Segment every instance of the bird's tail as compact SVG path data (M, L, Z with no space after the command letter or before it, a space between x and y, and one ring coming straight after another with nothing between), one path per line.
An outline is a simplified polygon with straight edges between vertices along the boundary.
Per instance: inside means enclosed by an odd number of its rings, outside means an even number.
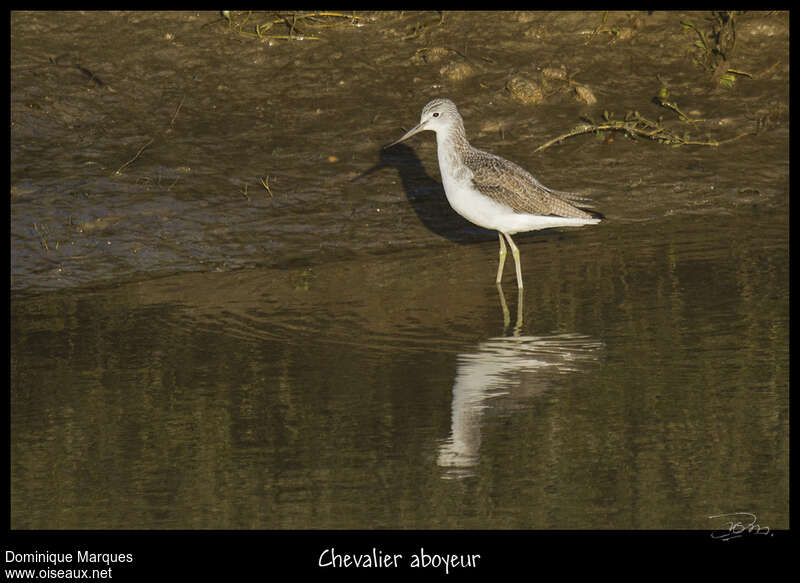
M592 218L596 218L602 220L606 217L601 213L594 210L594 205L592 199L578 193L572 192L560 191L548 188L547 190L553 195L565 201L592 216Z

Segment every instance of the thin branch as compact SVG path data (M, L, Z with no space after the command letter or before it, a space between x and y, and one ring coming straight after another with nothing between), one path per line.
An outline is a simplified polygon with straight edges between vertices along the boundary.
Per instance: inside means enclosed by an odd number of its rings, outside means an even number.
M142 146L133 158L124 164L118 169L116 170L115 174L120 174L122 170L136 160L142 153L154 140L152 137L146 144Z

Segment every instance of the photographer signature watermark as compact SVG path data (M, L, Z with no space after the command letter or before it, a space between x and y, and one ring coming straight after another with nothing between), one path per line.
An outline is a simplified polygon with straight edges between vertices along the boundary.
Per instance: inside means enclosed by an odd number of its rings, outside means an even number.
M764 535L771 536L769 527L758 524L756 514L749 512L734 512L709 516L709 519L717 519L727 524L727 529L715 531L711 533L711 538L721 540L732 540L747 535Z

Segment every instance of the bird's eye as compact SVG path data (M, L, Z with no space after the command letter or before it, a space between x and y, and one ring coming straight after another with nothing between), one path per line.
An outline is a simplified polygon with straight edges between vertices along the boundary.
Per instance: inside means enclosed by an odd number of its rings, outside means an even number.
M431 116L435 118L440 116L439 112L434 112Z

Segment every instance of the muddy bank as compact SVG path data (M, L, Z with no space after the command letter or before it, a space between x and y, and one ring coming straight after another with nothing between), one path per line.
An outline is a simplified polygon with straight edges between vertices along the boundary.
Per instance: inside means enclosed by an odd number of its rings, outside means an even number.
M11 19L12 62L11 131L12 290L40 290L137 280L187 271L233 270L245 267L309 265L358 256L490 237L462 221L443 202L432 140L420 136L404 150L382 152L379 148L416 122L422 105L436 95L451 97L461 109L471 141L519 163L552 187L588 193L611 220L655 220L673 213L728 214L740 205L786 206L788 198L788 14L748 12L736 17L736 46L729 67L739 72L732 87L711 84L714 72L700 62L696 28L712 34L711 13L641 12L619 13L368 13L294 21L272 13L233 13L229 24L219 13L14 12ZM673 148L641 138L634 142L620 132L576 136L537 154L535 148L589 121L621 120L633 110L679 135L702 140L726 140L747 131L757 133L719 147ZM691 123L653 100L661 89Z

